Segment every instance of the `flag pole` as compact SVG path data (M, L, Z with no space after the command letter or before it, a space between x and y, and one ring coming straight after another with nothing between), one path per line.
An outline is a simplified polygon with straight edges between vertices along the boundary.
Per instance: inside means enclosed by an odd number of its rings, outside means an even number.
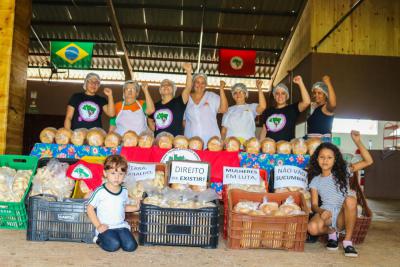
M199 73L200 67L201 54L202 50L203 33L204 17L205 4L203 1L202 17L201 24L201 28L200 37L199 46L198 59L197 64L196 73Z

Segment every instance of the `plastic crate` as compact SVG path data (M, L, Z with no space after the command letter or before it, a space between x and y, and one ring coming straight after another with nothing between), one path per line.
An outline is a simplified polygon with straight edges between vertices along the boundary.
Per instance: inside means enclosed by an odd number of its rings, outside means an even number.
M229 217L228 232L228 248L237 249L260 248L282 249L294 251L304 251L304 245L307 235L307 228L309 215L309 211L304 198L302 194L298 192L278 193L259 193L249 192L238 189L233 189L228 192ZM306 214L305 215L287 216L276 217L274 216L254 216L238 213L233 211L233 207L240 201L246 200L253 201L262 202L265 195L270 200L282 204L291 194L296 202Z
M12 155L0 155L0 167L6 166L18 170L32 170L32 175L29 180L28 186L22 198L19 202L6 202L0 201L0 229L14 229L18 230L27 228L27 215L25 203L25 199L30 189L32 181L32 177L35 173L37 165L38 159L35 157L30 156Z
M223 187L222 196L224 208L224 217L223 234L223 238L226 239L227 239L228 224L229 218L228 196L227 190L227 186L225 184ZM266 171L262 169L260 169L260 178L264 180L265 188L266 188L266 192L268 192L268 175Z
M95 228L86 214L86 203L82 200L67 199L62 202L58 202L55 196L34 196L29 198L29 210L28 221L27 240L34 241L60 241L79 242L92 243L95 232Z
M140 213L139 234L139 245L157 245L180 246L184 246L208 248L214 248L218 247L219 229L218 219L219 211L218 206L214 207L198 209L185 209L161 208L157 206L146 204L142 204Z

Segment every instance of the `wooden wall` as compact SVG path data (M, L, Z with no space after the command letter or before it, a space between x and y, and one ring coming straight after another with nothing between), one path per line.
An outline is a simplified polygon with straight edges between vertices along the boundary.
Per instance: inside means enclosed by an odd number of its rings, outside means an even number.
M351 15L347 17L339 27L318 47L317 51L312 51L312 47L322 38L351 7L357 0L308 0L302 16L297 26L273 81L274 86L288 76L288 71L292 70L305 58L312 53L327 53L353 55L384 56L392 56L396 57L400 56L400 1L396 0L364 0Z
M8 113L9 93L9 88L11 68L11 60L12 48L13 34L14 20L15 0L2 0L0 3L0 58L1 58L0 63L0 154L3 154L5 152L6 144L7 122Z
M29 41L30 25L32 10L31 0L16 0L15 12L14 31L12 48L11 69L11 74L9 88L8 118L7 123L6 152L8 154L21 154L23 146L23 134L24 126L25 108L27 80L28 56Z
M329 53L359 55L394 56L400 56L400 1L396 0L364 0L357 8L321 45L317 51L320 53ZM350 8L357 0L312 0L311 44L314 46L336 23Z

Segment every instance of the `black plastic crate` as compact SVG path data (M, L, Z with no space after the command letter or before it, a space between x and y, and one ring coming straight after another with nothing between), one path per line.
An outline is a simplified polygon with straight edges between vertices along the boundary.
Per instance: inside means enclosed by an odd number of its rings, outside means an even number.
M86 214L86 204L83 200L67 199L62 202L56 201L56 197L42 196L35 196L29 198L28 215L28 221L27 240L36 241L61 241L78 242L93 243L93 238L95 234L95 228Z
M218 245L219 231L219 224L218 219L219 211L218 206L199 209L186 209L164 208L152 205L142 203L140 212L139 235L139 245L156 245L179 246L184 246L208 248L216 248Z

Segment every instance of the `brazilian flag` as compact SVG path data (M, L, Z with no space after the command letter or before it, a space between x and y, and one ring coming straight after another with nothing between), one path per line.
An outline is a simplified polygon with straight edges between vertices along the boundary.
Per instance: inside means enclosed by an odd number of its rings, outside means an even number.
M72 42L56 41L52 41L50 47L51 45L51 62L58 68L63 68L88 69L91 67L91 63L93 48L93 43L89 42Z

